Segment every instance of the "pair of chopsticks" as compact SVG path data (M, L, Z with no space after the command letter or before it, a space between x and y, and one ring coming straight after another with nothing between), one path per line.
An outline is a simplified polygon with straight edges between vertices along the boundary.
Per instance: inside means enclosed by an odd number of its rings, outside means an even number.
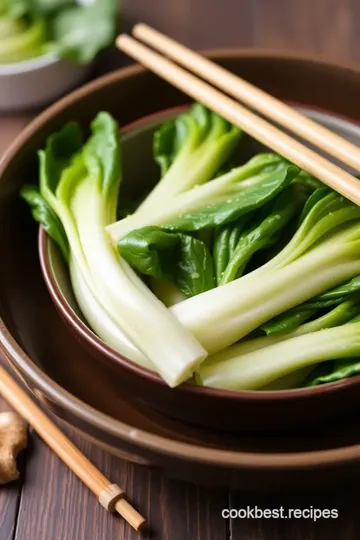
M265 145L289 160L356 204L360 204L360 181L352 175L296 140L228 96L230 95L282 126L310 142L330 155L356 170L360 170L360 149L344 139L301 114L289 106L204 57L144 24L137 24L133 29L133 35L164 55L159 54L128 35L122 34L117 39L117 47L157 75L195 100L199 101ZM199 76L190 73L163 56L169 57ZM221 89L224 93L219 91L204 80Z
M124 492L116 484L112 484L80 451L33 401L24 391L7 371L0 364L0 393L4 398L23 419L28 422L43 440L97 497L100 503L110 512L117 512L136 530L140 530L145 524L144 518L126 501Z

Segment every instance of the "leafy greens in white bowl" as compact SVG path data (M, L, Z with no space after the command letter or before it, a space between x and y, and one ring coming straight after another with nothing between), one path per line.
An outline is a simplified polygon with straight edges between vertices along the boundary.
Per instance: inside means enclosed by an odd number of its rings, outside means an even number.
M51 102L82 82L98 53L112 44L117 31L117 0L97 0L77 2L76 0L0 0L0 110L22 109L41 106Z

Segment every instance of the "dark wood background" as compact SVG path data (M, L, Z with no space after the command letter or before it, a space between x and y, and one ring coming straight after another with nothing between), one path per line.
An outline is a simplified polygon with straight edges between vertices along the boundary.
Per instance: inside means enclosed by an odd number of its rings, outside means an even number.
M211 490L168 480L159 473L126 463L109 455L84 441L67 429L71 437L97 466L122 486L134 503L145 515L151 524L152 532L146 536L158 540L338 540L358 540L360 530L359 495L339 486L325 492L315 492L262 495ZM251 47L294 50L313 53L334 59L360 61L360 0L123 0L123 19L126 30L138 21L144 21L195 48L232 47ZM139 537L120 520L107 515L93 497L37 437L32 434L30 447L21 461L22 480L13 485L0 488L0 540L133 540ZM321 520L315 523L310 520L234 520L230 522L221 518L221 508L244 508L255 505L261 508L335 508L339 510L339 518L335 520ZM0 154L33 116L29 114L0 118ZM122 66L125 60L119 53L106 57L98 72ZM0 402L0 410L8 410L7 404Z

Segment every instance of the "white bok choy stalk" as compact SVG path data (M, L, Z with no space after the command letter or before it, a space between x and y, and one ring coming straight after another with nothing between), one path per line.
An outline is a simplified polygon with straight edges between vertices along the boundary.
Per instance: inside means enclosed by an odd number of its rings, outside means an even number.
M349 321L360 313L360 298L352 300L347 300L341 303L324 314L304 324L298 326L295 330L288 332L281 332L266 336L262 336L250 339L245 339L213 355L210 355L201 366L220 363L234 357L238 357L287 340L296 337L324 329L343 325Z
M79 125L72 122L48 139L46 149L39 152L40 164L40 193L33 187L23 187L22 196L33 208L33 217L42 223L48 233L55 239L61 238L63 247L67 241L66 259L72 258L87 287L97 301L139 351L146 356L169 386L173 387L188 379L207 355L206 351L153 294L131 268L121 258L109 241L104 227L115 221L121 174L118 125L109 114L101 111L91 125L92 136L84 143Z
M197 372L196 378L198 383L207 386L231 390L255 390L260 389L278 379L296 371L325 361L360 357L360 322L350 322L342 326L325 329L290 339L240 356L234 356L225 361L204 366Z
M201 382L211 377L214 383L218 373L223 373L223 367L239 361L240 363L242 357L288 340L293 340L294 338L329 328L337 327L347 323L359 315L360 311L360 299L358 295L356 298L342 302L317 318L299 326L295 330L288 332L280 332L273 335L244 340L208 357L200 367L196 376L197 380ZM311 363L300 369L296 369L289 371L286 375L280 374L279 378L272 379L263 389L272 390L279 389L294 388L304 381L315 366Z
M71 281L75 297L82 313L92 329L104 342L126 358L141 366L151 370L155 370L154 366L142 352L134 346L121 329L97 300L88 286L82 275L79 266L70 258L69 266Z

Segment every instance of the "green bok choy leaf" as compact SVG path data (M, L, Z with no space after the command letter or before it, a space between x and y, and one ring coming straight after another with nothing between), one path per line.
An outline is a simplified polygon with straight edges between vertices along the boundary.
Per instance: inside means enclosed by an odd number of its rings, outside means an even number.
M185 296L193 296L211 289L215 286L215 280L212 257L204 243L194 237L180 233L169 232L158 227L146 227L127 234L118 244L119 253L133 268L145 275L154 277L159 281L172 281Z
M321 364L309 375L305 381L304 386L314 386L336 382L351 377L360 373L360 357L355 357L357 358L343 359L325 362Z
M274 243L274 241L283 228L287 226L292 218L297 214L303 201L297 197L297 187L295 183L286 188L275 199L270 206L262 210L260 218L255 219L251 225L240 235L234 248L229 245L229 250L231 254L219 281L219 285L223 285L232 281L242 275L248 262L254 253ZM231 237L229 235L229 244Z

